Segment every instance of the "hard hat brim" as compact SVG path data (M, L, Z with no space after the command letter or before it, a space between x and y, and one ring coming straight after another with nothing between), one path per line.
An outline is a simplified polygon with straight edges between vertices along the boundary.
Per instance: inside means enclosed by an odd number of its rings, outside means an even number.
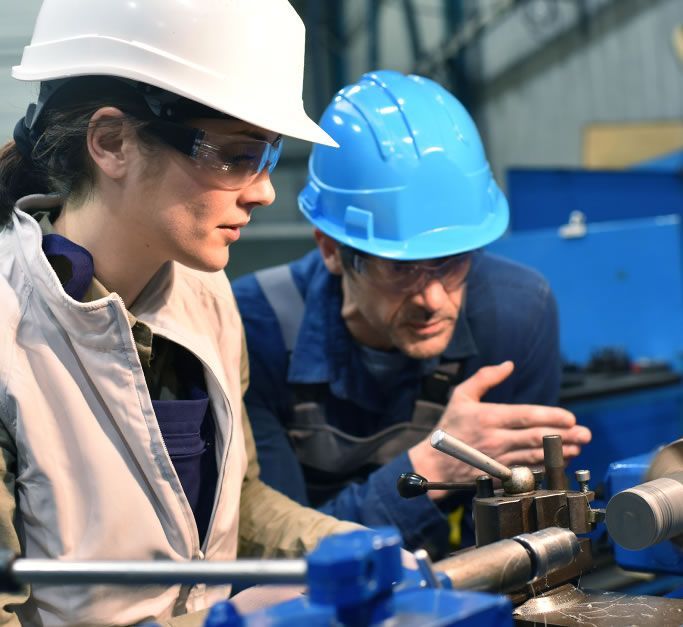
M178 58L133 43L112 38L92 37L98 41L99 57L96 62L90 63L85 55L77 66L73 64L67 40L29 46L25 48L21 65L12 67L12 77L22 81L42 81L64 78L94 75L119 77L142 82L158 87L202 104L225 114L278 134L332 147L338 147L337 142L305 113L302 100L273 102L272 98L253 89L245 99L244 92L238 98L235 94L247 87L235 86L224 77L208 69L189 64ZM89 36L79 38L81 44L87 45ZM173 76L173 84L163 78ZM109 62L103 61L103 56L109 57ZM203 93L210 93L213 97L205 97Z

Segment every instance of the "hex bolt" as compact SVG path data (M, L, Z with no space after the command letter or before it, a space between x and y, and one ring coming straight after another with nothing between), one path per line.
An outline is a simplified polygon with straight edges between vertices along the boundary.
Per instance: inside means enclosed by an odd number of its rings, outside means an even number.
M586 493L589 491L589 487L588 483L591 477L589 470L585 469L575 470L575 477L579 485L581 493Z

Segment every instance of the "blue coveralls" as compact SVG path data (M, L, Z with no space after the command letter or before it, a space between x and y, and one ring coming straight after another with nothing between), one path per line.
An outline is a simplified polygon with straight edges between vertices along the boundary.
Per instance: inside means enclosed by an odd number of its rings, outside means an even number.
M329 492L323 502L308 491L304 474L292 444L292 417L294 405L311 398L324 408L326 423L356 442L410 420L426 376L443 363L460 363L460 379L467 378L483 366L511 360L516 364L514 374L483 397L487 402L553 404L557 401L561 372L556 304L547 282L535 271L487 253L476 252L468 279L464 310L460 314L453 338L440 359L412 361L411 366L387 397L364 367L358 346L348 331L341 316L342 295L340 278L328 273L317 250L288 265L294 285L303 300L298 318L300 326L293 340L286 340L282 327L255 274L242 277L232 284L245 327L251 368L251 382L245 400L253 428L263 481L295 500L336 517L369 526L392 525L400 529L407 549L426 545L434 555L448 552L449 527L445 510L456 505L452 500L440 505L424 495L407 501L398 495L395 482L401 473L414 471L405 450L382 466L365 468L348 482L335 477L316 477L316 483L328 481ZM293 311L295 299L285 290L279 297L290 300ZM472 536L463 539L463 544L472 543Z

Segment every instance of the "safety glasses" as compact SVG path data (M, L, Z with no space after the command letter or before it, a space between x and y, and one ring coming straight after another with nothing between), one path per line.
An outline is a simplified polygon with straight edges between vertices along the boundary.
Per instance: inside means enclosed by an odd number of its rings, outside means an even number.
M391 260L368 255L349 247L341 247L342 257L347 267L351 267L357 273L382 290L405 293L416 293L423 290L433 280L439 280L446 291L454 291L465 283L471 264L472 256L471 252L440 258L421 261L403 261Z
M224 189L234 190L246 187L265 169L272 173L280 157L282 150L282 137L278 136L274 142L248 138L243 135L224 135L161 120L152 120L144 129L159 140L190 158L198 168L213 176L217 185Z

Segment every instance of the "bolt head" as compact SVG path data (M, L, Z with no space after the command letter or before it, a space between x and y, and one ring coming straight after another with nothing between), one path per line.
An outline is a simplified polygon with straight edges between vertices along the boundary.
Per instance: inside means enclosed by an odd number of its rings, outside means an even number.
M586 469L581 469L583 470L576 470L575 473L575 477L577 481L578 482L582 483L583 482L587 482L590 480L591 476L590 471Z

